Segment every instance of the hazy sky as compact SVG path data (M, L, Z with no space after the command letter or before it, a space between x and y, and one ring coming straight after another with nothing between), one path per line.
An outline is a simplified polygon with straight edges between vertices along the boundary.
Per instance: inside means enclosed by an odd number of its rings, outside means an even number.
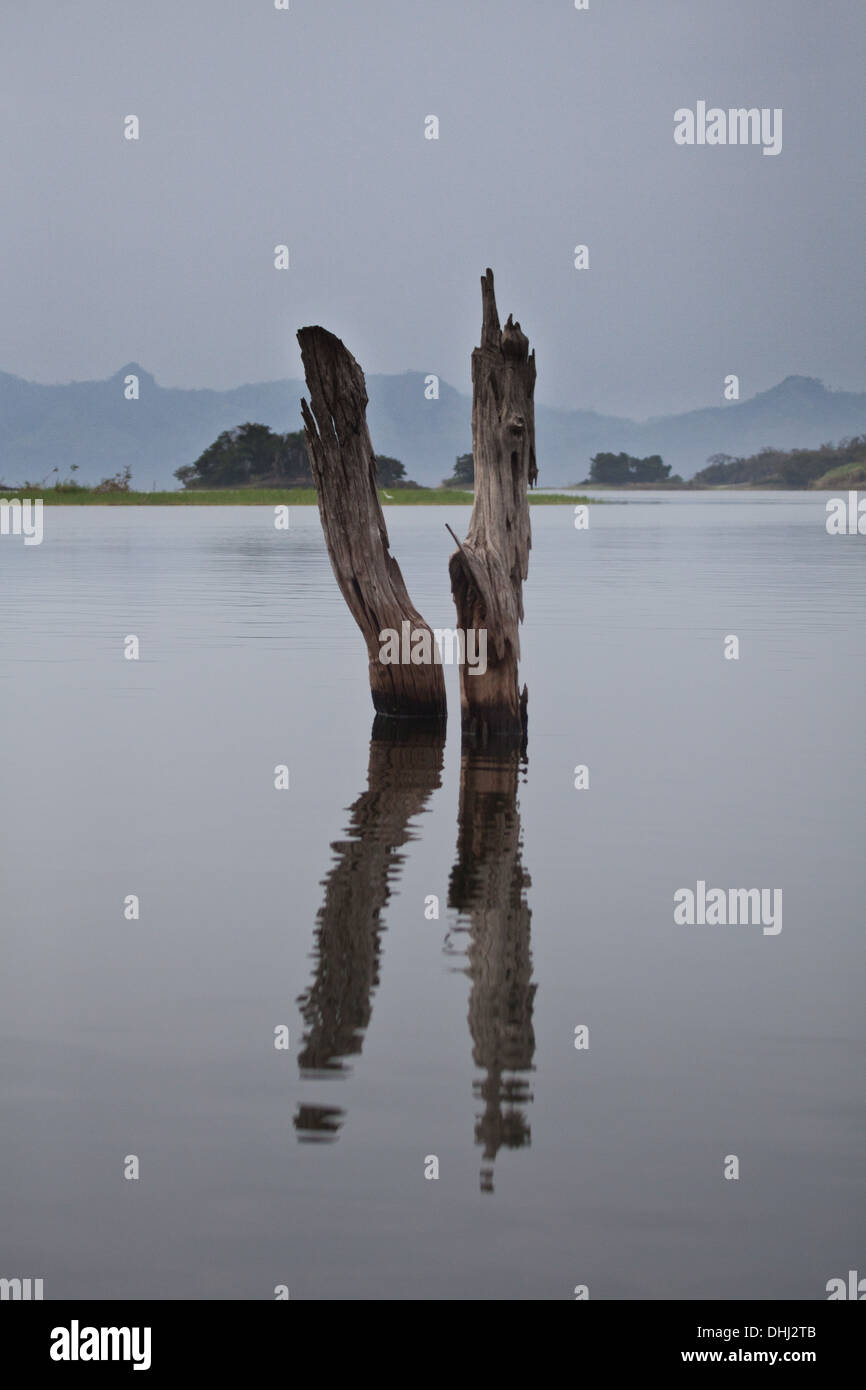
M538 352L537 400L641 416L722 402L723 376L737 372L746 397L791 373L817 375L836 388L866 389L866 278L863 261L866 6L859 0L597 0L583 13L569 0L292 0L288 14L268 0L5 0L0 9L0 175L4 253L0 261L0 369L45 382L104 377L134 358L166 385L221 387L302 374L294 332L316 321L342 336L367 372L431 371L465 391L480 324L479 274L493 266L501 317L513 310ZM783 152L770 158L757 147L679 147L673 142L674 110L712 105L783 108ZM291 269L274 270L273 247L289 245ZM589 245L590 270L574 270L573 248ZM128 114L140 119L140 141L122 138ZM425 116L439 117L440 140L424 139Z

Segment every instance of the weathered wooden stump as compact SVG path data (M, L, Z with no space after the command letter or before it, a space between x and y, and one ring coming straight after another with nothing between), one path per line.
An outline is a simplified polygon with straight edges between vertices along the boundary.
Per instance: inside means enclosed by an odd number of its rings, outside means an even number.
M339 338L319 326L300 328L298 336L310 399L301 402L306 441L328 553L339 588L366 641L371 691L375 710L385 716L433 719L445 723L447 711L442 665L429 658L436 650L431 630L411 603L398 563L390 553L388 535L376 488L375 458L366 421L367 394L363 370ZM398 634L401 649L417 658L404 664L380 659L385 632Z
M535 357L525 336L510 316L501 330L497 311L492 270L488 269L481 281L483 314L481 344L472 353L473 406L472 421L475 497L468 535L449 560L449 574L460 629L487 630L487 670L480 675L464 664L459 668L463 732L485 743L490 735L525 736L527 691L518 686L519 625L523 618L522 583L527 577L531 541L528 490L537 480L534 414Z

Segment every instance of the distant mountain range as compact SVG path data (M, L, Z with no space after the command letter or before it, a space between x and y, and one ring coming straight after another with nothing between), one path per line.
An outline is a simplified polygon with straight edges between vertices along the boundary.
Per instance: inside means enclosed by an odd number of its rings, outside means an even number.
M177 486L173 470L192 461L224 430L251 420L283 432L299 429L303 382L289 380L247 385L224 391L165 388L136 363L128 364L107 380L43 386L0 372L0 482L41 481L56 468L64 478L77 463L77 480L91 484L128 466L138 488ZM536 407L537 453L542 487L576 482L588 476L590 457L598 451L626 452L640 456L658 454L685 478L691 477L713 453L748 455L765 446L788 448L813 446L866 432L866 393L832 391L812 377L790 376L773 388L746 400L638 422L588 411ZM368 376L368 419L375 450L403 461L410 479L432 486L451 474L456 456L471 449L471 399L442 382L438 400L425 400L423 373ZM131 374L140 378L140 399L125 400L124 379Z

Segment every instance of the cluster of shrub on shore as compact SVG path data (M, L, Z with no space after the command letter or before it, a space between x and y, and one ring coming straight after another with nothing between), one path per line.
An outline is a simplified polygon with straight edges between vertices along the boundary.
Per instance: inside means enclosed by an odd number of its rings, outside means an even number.
M590 473L581 485L691 489L751 487L791 490L854 487L866 485L866 434L841 440L838 444L826 443L815 448L787 450L768 446L749 456L736 457L721 453L710 456L705 467L686 482L678 475L670 476L670 467L657 455L642 459L632 457L625 453L599 453L592 459Z
M866 482L866 435L859 435L841 441L837 444L825 443L816 448L785 450L767 447L748 457L736 458L721 454L713 455L705 468L696 474L692 482L695 486L717 486L756 485L789 489L818 488L822 489L857 485Z
M174 475L186 489L205 489L251 487L312 488L314 484L303 431L280 434L261 424L249 422L221 433L194 463L177 468ZM400 461L386 456L377 456L377 478L382 487L417 487L415 483L406 480L404 467Z
M131 492L131 467L126 467L111 477L107 477L92 485L80 483L72 476L65 478L60 477L59 468L55 467L46 477L38 481L27 480L14 484L0 483L0 494L26 494L32 496L39 495L44 496L47 491L58 497L68 496L73 499L76 495L97 496L124 495ZM69 470L73 476L78 470L78 465L73 464ZM48 480L56 475L53 482Z

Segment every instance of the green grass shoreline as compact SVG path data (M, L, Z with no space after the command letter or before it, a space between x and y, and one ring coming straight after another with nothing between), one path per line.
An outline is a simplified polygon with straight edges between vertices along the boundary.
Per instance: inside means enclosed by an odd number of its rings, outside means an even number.
M41 499L46 506L272 506L276 505L303 506L316 505L316 493L314 488L282 489L256 488L151 492L122 491L98 493L89 489L60 489L48 488L41 491L37 489L0 490L0 499ZM384 507L395 505L472 505L474 498L471 492L447 489L396 489L387 496L379 490L380 501ZM556 505L589 503L591 499L575 495L530 493L529 500L532 505Z

